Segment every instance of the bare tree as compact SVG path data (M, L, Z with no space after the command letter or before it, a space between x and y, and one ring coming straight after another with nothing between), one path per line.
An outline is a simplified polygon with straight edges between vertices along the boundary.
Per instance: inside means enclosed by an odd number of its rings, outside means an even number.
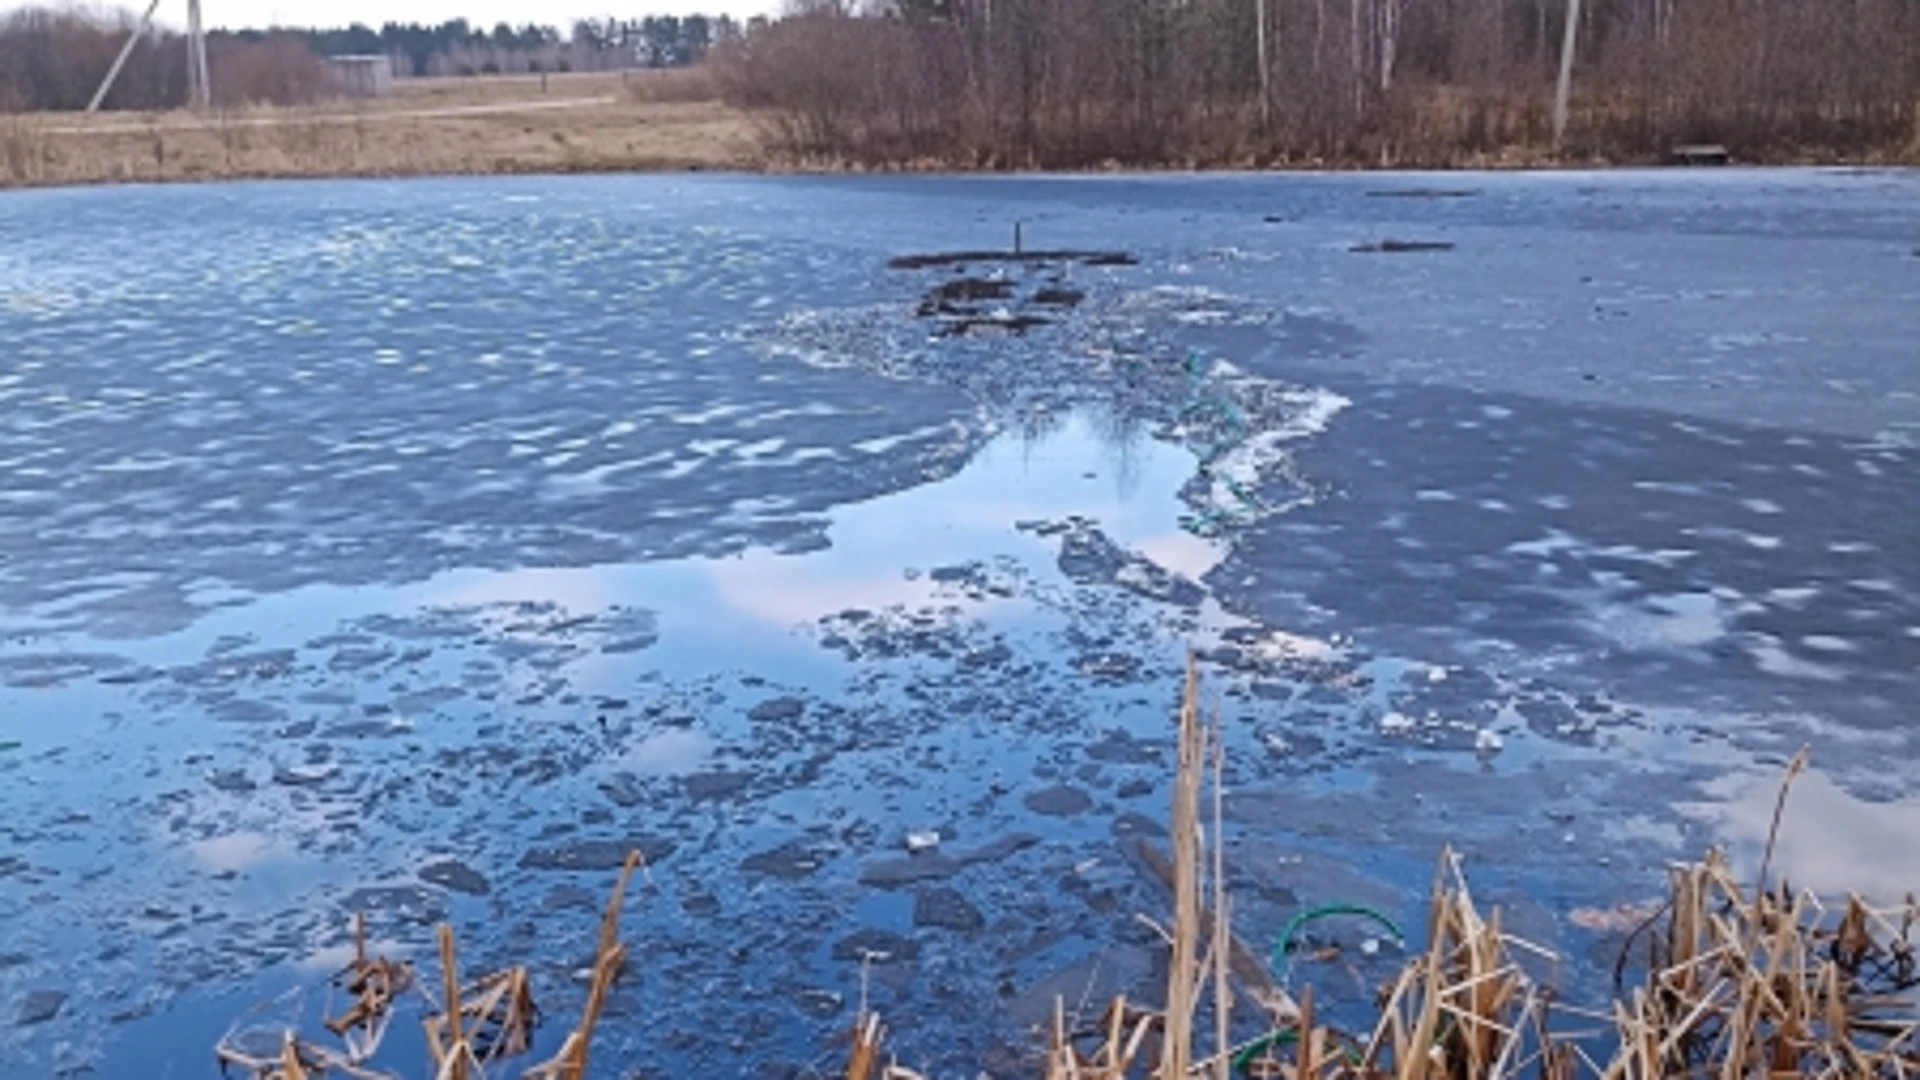
M897 0L856 10L844 1L810 0L803 12L750 29L725 45L715 63L734 100L767 109L778 142L791 152L884 163L907 156L966 165L1069 167L1110 162L1246 163L1288 160L1453 164L1478 154L1548 153L1557 141L1627 160L1652 160L1678 141L1724 141L1744 156L1794 158L1913 155L1920 100L1920 3L1910 0L1419 0L1348 0L1345 35L1331 25L1327 0Z

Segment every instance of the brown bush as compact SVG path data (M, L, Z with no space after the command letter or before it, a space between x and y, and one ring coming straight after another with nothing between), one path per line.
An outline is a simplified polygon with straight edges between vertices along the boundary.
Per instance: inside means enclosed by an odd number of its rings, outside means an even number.
M1462 0L1418 5L1398 0L890 0L860 12L838 2L815 3L719 47L710 63L729 103L760 110L775 151L869 166L911 163L1052 167L1323 162L1444 165L1549 153L1553 136L1547 110L1562 32L1563 0ZM1757 3L1752 0L1586 0L1582 23L1569 142L1573 152L1627 160L1658 159L1679 141L1723 142L1742 158L1871 157L1910 152L1920 130L1920 7L1907 0L1851 0L1830 4ZM1270 30L1264 77L1255 29L1261 4Z
M720 87L712 72L704 65L683 68L645 69L625 73L622 80L624 92L633 100L644 103L684 103L717 101L721 95Z
M299 41L285 38L270 38L260 41L210 40L208 63L213 104L224 108L267 104L282 105L307 103L339 92L324 62L310 53Z
M73 11L27 8L0 17L0 102L17 111L83 109L133 26L124 15L118 23ZM156 108L185 97L184 48L162 53L151 38L133 53L109 100L115 108Z

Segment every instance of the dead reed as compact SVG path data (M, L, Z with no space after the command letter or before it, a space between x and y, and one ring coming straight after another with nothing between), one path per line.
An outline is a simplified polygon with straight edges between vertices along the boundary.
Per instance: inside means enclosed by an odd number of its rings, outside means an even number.
M1920 908L1911 894L1896 910L1876 910L1854 895L1834 908L1769 877L1771 841L1757 887L1743 887L1719 852L1670 870L1668 899L1628 940L1628 949L1644 952L1639 983L1625 986L1630 957L1623 955L1612 1012L1595 1014L1560 1006L1520 959L1559 960L1553 952L1504 931L1500 909L1483 910L1473 897L1457 855L1441 855L1428 905L1425 944L1380 991L1377 1019L1369 1031L1341 1031L1316 1016L1311 985L1296 1000L1237 958L1220 836L1220 749L1215 729L1201 723L1196 679L1190 665L1178 717L1178 772L1174 782L1172 860L1143 847L1149 866L1168 880L1174 897L1174 921L1162 930L1170 957L1164 1008L1153 1009L1117 996L1097 1023L1081 1029L1056 1000L1044 1068L1044 1080L1225 1080L1230 1075L1283 1080L1537 1080L1779 1077L1920 1078L1920 1009L1911 993L1920 983L1913 939ZM1271 1017L1268 1032L1236 1044L1229 1033L1236 984ZM1208 768L1213 773L1212 847L1199 824ZM1806 766L1805 751L1788 767L1775 816L1776 833L1792 779ZM867 1018L874 1042L855 1046L869 1063L878 1055L878 1019ZM1214 1019L1210 1033L1195 1023L1205 1013ZM1211 890L1211 910L1199 902Z
M1222 836L1223 754L1216 724L1203 722L1197 673L1190 660L1177 717L1178 764L1173 786L1171 857L1146 844L1140 854L1173 893L1172 921L1156 927L1170 958L1163 1005L1155 1008L1119 995L1094 1020L1070 1014L1064 1000L1055 1000L1041 1075L1049 1080L1384 1080L1640 1080L1768 1077L1920 1078L1920 967L1913 942L1920 906L1910 894L1899 907L1880 911L1854 895L1833 906L1771 877L1771 839L1756 885L1743 885L1718 851L1670 869L1666 904L1641 919L1623 946L1611 1011L1593 1012L1562 1006L1521 960L1559 961L1554 952L1506 932L1499 908L1481 908L1453 851L1441 853L1427 909L1425 943L1381 989L1371 1029L1343 1031L1317 1014L1311 985L1294 998L1233 934ZM460 984L451 929L439 928L440 996L425 1024L437 1080L478 1080L494 1063L528 1050L537 1016L523 967ZM268 1053L248 1053L230 1033L216 1053L260 1080L303 1080L333 1073L361 1080L391 1076L366 1069L399 995L418 986L410 966L368 955L357 921L355 958L340 979L354 1003L326 1026L346 1042L337 1052L284 1032ZM641 858L636 851L626 859L601 921L590 991L580 1020L551 1059L524 1072L528 1080L584 1080L593 1032L606 996L629 956L617 930L627 884ZM845 1080L926 1080L887 1058L885 1028L862 994L851 1033ZM1235 1001L1251 1002L1265 1018L1265 1031L1234 1033ZM1792 781L1807 764L1804 750L1787 768L1773 822L1776 833Z
M441 992L437 1000L420 987L410 964L367 954L363 921L357 916L354 922L355 957L335 981L353 998L346 1012L323 1023L343 1044L339 1050L301 1037L293 1030L282 1031L271 1054L247 1049L238 1020L214 1048L222 1068L237 1067L255 1080L313 1080L331 1073L359 1080L398 1080L392 1074L367 1068L393 1017L399 995L418 988L432 1011L422 1022L435 1080L483 1080L491 1066L532 1049L532 1033L539 1020L526 967L514 966L461 983L453 929L443 923L436 930ZM524 1071L526 1080L584 1080L589 1049L606 994L625 966L627 948L618 938L619 917L631 874L642 865L641 852L629 852L601 920L590 992L580 1020L553 1057Z
M414 976L411 964L368 955L365 938L364 919L356 914L353 923L355 958L338 979L354 1000L346 1012L323 1023L328 1030L345 1041L349 1057L360 1061L370 1057L381 1041L392 1018L392 1006L397 996L413 986Z

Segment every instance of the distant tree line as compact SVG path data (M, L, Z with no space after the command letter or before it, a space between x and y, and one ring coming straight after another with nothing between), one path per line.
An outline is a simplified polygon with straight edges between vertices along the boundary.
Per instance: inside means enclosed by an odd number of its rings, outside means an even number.
M1561 0L805 0L789 18L754 27L718 52L714 66L731 101L766 110L778 139L790 153L865 162L1064 167L1116 163L1257 164L1291 162L1454 164L1552 144L1551 103L1569 4ZM1710 140L1748 157L1920 155L1920 0L1583 0L1577 32L1568 152L1622 159L1657 157L1678 142Z
M436 25L390 22L377 29L358 24L338 29L283 29L208 32L208 47L214 103L227 107L258 103L293 104L330 94L334 87L321 57L350 54L391 56L397 75L409 76L581 71L695 65L717 44L743 35L746 29L730 18L652 16L640 19L580 20L564 35L555 27L530 23L516 27L503 23L487 31L460 18ZM94 14L75 8L24 8L0 15L0 112L83 109L135 25L132 13ZM152 27L136 49L103 106L110 109L153 110L184 106L187 93L186 51L178 33Z
M83 110L133 29L134 16L122 12L117 18L98 17L72 9L26 8L0 15L0 111ZM226 107L263 103L290 104L313 100L331 91L333 85L324 65L299 41L283 35L251 35L246 38L210 32L208 39L209 66L218 74L211 82L214 105ZM180 35L155 27L143 37L102 106L110 109L155 110L185 105L188 82L185 43Z
M517 27L501 22L489 30L460 18L434 25L388 22L376 29L362 24L326 29L295 29L240 33L241 38L290 35L318 56L387 54L394 59L396 74L403 76L458 75L688 66L702 61L716 42L742 33L742 26L726 16L650 16L639 19L587 19L574 22L565 36L554 26L527 23Z

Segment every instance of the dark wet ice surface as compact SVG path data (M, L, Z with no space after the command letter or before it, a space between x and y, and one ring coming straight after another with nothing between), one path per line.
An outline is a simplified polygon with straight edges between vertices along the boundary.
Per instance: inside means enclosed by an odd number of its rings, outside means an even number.
M1228 739L1228 841L1239 931L1260 948L1300 904L1360 900L1414 922L1435 855L1451 843L1515 930L1557 950L1570 996L1599 994L1618 942L1571 916L1655 892L1663 864L1718 840L1749 861L1766 831L1777 765L1803 742L1815 748L1776 858L1798 884L1895 896L1920 885L1919 653L1920 181L1913 173L1738 172L1444 177L1449 199L1369 197L1438 183L1423 176L937 179L612 178L285 184L9 193L0 210L0 1075L202 1076L228 1023L316 1026L355 911L390 950L424 958L436 921L458 926L470 966L529 963L552 1043L579 1008L599 903L630 846L649 855L624 924L638 961L602 1023L594 1061L603 1076L827 1072L862 990L890 1017L901 1057L940 1076L1009 1075L1057 993L1074 1002L1151 984L1164 891L1140 845L1161 840L1179 665L1194 648ZM1359 950L1366 928L1328 924L1343 958L1287 966L1336 1009L1362 1004L1397 952ZM1030 245L1136 256L887 266L899 254L992 249L1019 220ZM408 1022L385 1059L412 1072L422 1051Z

